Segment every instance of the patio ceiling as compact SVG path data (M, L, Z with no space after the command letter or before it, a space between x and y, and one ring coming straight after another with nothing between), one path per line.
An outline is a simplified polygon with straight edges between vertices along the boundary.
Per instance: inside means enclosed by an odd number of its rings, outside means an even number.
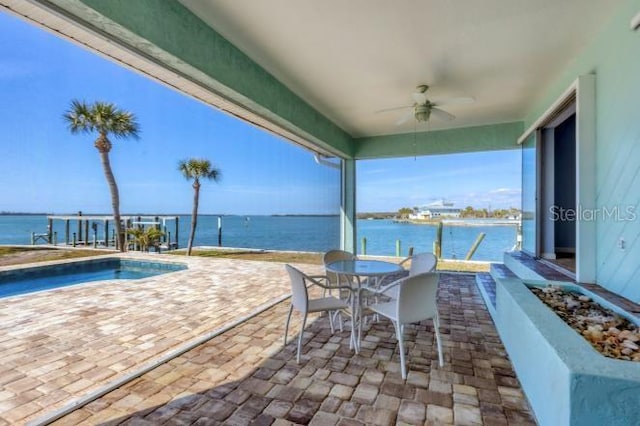
M445 0L413 1L353 0L348 1L276 0L205 0L106 2L99 0L0 0L6 9L195 98L319 153L357 159L438 154L512 148L535 104L586 45L590 43L620 4L619 0ZM435 116L426 124L410 119L400 127L396 123L404 111L378 112L383 109L412 104L411 95L421 83L430 85L428 98L434 100L463 96L475 98L472 104L449 105L443 108L456 116L454 121L438 121Z
M540 94L596 35L618 5L618 0L431 0L427 1L339 0L312 1L272 0L259 2L248 0L179 0L190 10L299 96L355 138L413 132L415 121L411 120L397 127L396 122L403 112L376 113L383 109L412 104L411 95L417 84L430 84L429 96L436 100L466 95L475 98L474 104L453 105L443 108L457 116L454 121L442 121L432 118L428 128L423 122L417 125L417 131L443 129L522 121Z

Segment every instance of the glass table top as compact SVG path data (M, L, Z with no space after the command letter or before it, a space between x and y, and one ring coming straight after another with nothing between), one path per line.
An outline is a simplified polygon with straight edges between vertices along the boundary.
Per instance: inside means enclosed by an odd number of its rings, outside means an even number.
M326 265L326 269L332 272L339 274L363 276L385 275L403 270L401 266L397 264L389 262L374 260L358 260L343 260L334 262Z

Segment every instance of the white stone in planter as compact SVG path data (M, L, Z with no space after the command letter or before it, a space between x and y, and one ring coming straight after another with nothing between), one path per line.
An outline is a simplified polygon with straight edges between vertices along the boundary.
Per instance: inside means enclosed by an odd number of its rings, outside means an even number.
M640 363L607 358L598 352L579 334L568 325L532 293L519 278L496 280L496 325L527 397L540 425L610 425L629 425L640 420ZM591 292L573 284L553 282L552 283L591 297L594 301L637 323L638 319ZM535 285L547 285L549 281L526 282Z

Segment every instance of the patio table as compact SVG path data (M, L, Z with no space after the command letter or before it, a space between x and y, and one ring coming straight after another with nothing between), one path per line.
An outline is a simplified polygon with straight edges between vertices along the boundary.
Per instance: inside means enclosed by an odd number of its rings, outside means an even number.
M327 271L337 274L341 283L343 276L345 282L352 287L356 298L354 305L356 310L352 314L352 329L351 342L356 352L359 353L362 330L362 317L361 319L362 306L361 293L362 289L361 278L369 278L374 280L376 284L386 276L404 270L401 266L395 263L377 260L350 259L352 260L342 260L330 263L325 266Z

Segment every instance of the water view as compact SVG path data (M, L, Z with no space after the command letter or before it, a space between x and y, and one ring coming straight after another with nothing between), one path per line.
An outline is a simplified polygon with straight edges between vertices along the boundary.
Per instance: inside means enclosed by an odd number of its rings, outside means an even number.
M339 216L246 216L234 215L222 217L222 246L227 247L322 252L339 246ZM357 220L357 251L362 254L362 239L366 237L366 253L372 255L396 255L396 241L400 241L402 256L406 255L409 247L413 247L415 251L431 251L436 237L436 227L432 225L405 223L397 223L389 219L377 220ZM473 260L501 261L503 252L512 249L516 242L516 225L495 225L477 220L468 220L465 226L444 223L442 257L463 259L480 232L484 232L486 236L473 256ZM0 220L0 244L30 244L32 232L45 233L47 229L47 215L1 215ZM216 246L218 242L218 215L201 215L199 219L194 246ZM186 247L190 223L190 215L179 215L179 247ZM59 243L64 243L64 221L53 221L53 232L57 232ZM98 239L103 239L103 224L96 221ZM77 224L72 220L70 227L72 233L77 231ZM167 227L173 241L175 237L172 225Z

